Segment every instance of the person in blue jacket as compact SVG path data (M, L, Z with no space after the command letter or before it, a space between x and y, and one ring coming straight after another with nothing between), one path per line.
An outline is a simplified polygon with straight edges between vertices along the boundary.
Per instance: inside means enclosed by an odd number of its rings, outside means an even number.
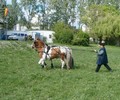
M96 64L97 62L97 67L95 71L98 72L103 64L111 73L112 71L113 70L109 67L108 62L107 51L106 53L105 42L103 41L102 40L99 44L100 48L98 52L97 53L98 58Z

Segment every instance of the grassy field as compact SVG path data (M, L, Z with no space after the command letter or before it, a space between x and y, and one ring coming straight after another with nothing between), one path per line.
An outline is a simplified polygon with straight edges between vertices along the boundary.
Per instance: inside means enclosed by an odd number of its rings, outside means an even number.
M73 50L73 54L75 65L75 69L67 70L66 69L62 70L60 68L61 64L58 58L53 61L54 63L55 68L53 69L50 68L50 61L47 61L47 63L48 69L42 69L38 64L38 60L39 60L37 52L31 49L30 46L31 42L9 41L0 41L0 100L120 100L120 51L120 47L110 46L106 46L107 52L108 52L109 64L113 70L113 72L112 73L107 71L107 70L104 66L101 68L99 73L95 73L96 63L96 53L92 52L93 49L97 49L97 45L92 45L88 47L76 46L70 46Z

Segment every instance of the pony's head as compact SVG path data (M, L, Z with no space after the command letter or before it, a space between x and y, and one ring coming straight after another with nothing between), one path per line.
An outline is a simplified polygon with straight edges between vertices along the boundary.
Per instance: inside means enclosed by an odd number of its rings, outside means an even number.
M41 39L37 38L36 38L33 43L32 48L38 49L39 48L43 48L45 45L43 41Z

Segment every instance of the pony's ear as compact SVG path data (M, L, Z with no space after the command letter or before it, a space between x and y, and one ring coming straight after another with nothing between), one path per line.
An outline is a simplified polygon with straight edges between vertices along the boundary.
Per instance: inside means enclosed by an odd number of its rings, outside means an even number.
M40 40L40 38L36 37L36 40Z

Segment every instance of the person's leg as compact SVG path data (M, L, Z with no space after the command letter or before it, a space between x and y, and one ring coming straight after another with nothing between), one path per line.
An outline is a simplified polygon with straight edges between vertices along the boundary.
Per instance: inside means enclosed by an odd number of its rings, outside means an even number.
M101 65L97 65L97 67L95 71L96 72L98 72L101 67Z
M108 64L104 64L104 65L109 71L113 71L112 70L109 66Z

